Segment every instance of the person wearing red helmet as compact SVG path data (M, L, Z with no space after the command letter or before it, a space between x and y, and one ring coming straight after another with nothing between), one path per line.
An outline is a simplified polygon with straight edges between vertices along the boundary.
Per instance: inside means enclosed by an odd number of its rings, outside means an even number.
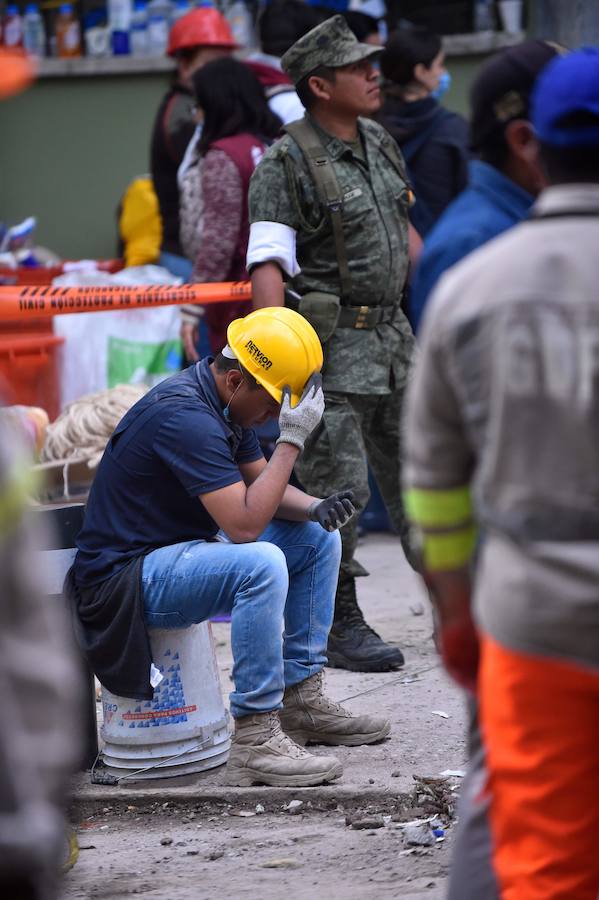
M184 257L179 241L179 198L177 180L177 171L196 127L191 80L193 73L211 60L231 54L237 47L226 19L214 7L200 7L194 9L176 21L171 28L167 52L176 62L177 67L174 81L160 103L154 124L151 142L151 174L158 199L162 224L162 235L160 264L187 281L191 274L191 262Z

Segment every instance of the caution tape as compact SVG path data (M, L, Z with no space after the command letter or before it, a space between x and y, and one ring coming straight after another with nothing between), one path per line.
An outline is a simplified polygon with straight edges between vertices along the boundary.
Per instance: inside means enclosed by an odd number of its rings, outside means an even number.
M66 314L153 307L180 304L205 304L251 299L251 284L247 282L226 282L224 283L188 284L179 287L165 286L142 286L128 287L124 286L74 287L31 286L0 286L0 320L18 320Z

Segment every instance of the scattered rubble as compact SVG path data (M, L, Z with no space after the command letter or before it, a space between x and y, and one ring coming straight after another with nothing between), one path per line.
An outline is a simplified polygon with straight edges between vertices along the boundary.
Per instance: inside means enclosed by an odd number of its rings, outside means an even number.
M293 799L286 805L282 808L286 811L291 815L295 815L299 814L304 806L304 801Z
M447 778L441 777L431 777L412 775L415 782L412 794L414 806L419 807L425 815L438 814L448 822L454 817L454 811L455 797Z
M355 830L377 829L385 827L384 816L378 816L363 818L353 818L348 815L345 820L345 825L351 827Z
M404 842L407 847L420 846L432 846L435 842L435 837L429 823L425 821L417 824L409 824L403 828L403 838Z
M301 864L294 858L288 857L290 858L277 858L266 861L260 864L262 868L271 868L275 869L288 868L298 868Z

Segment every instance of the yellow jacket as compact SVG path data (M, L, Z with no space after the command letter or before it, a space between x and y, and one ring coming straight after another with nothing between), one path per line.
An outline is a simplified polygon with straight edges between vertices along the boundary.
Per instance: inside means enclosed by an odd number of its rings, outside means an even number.
M162 225L160 217L158 201L153 186L152 179L148 176L140 176L133 180L123 195L119 220L119 233L124 245L125 266L136 266L158 262L162 236Z

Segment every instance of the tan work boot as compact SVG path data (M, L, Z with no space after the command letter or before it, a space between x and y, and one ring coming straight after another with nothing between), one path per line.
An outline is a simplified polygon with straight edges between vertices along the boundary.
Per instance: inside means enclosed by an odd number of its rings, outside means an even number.
M343 769L338 760L331 756L316 756L299 747L282 730L277 710L264 713L256 714L235 720L235 731L225 773L225 783L230 786L250 786L256 783L277 786L303 787L317 785L334 780L342 775Z
M284 696L284 707L280 714L281 724L285 732L299 744L304 745L309 742L337 745L354 746L373 743L386 737L390 731L390 722L382 717L354 715L342 706L324 696L322 670L307 679L287 689Z

